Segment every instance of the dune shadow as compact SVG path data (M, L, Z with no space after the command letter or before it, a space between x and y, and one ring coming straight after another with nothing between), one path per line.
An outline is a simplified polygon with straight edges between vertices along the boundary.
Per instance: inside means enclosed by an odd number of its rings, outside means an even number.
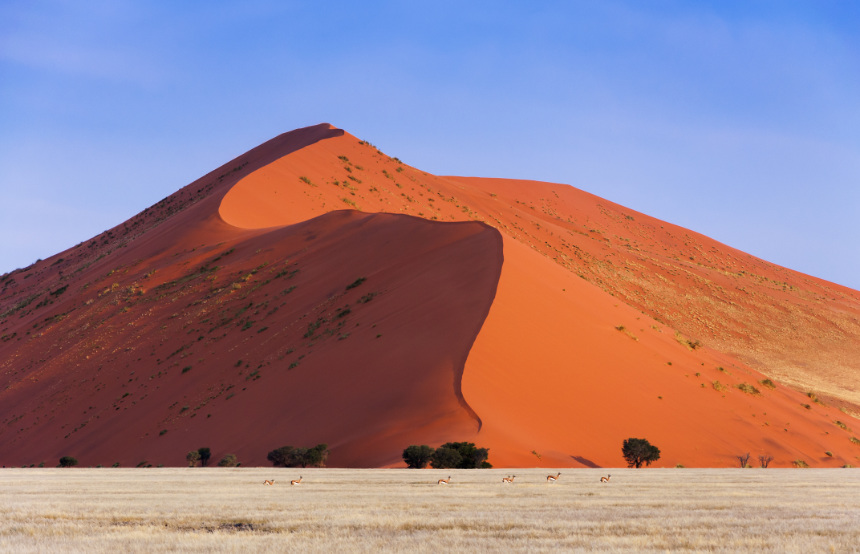
M601 466L590 460L581 456L577 456L571 455L571 458L582 464L587 467L594 468L600 468Z

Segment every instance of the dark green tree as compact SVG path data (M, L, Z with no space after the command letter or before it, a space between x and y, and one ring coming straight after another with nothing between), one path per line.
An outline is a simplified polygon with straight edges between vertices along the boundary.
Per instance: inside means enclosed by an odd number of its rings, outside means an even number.
M430 462L435 450L427 445L411 445L403 451L402 458L409 468L424 469Z
M459 468L462 461L462 457L458 450L443 446L436 449L431 458L430 462L432 467L436 469L447 468Z
M276 467L324 467L329 452L327 444L322 443L312 448L284 446L269 452L266 458Z
M198 452L200 457L201 466L206 467L211 457L211 453L210 448L206 447L198 448Z
M78 465L78 460L73 457L69 456L64 456L59 459L59 463L60 467L66 468L73 467Z
M627 462L629 467L640 468L644 462L649 467L652 462L660 459L660 450L655 446L651 445L647 439L630 438L623 441L622 452L623 456Z
M458 452L460 456L460 461L456 467L462 469L485 468L490 468L493 466L487 462L489 454L488 449L476 447L475 443L465 442L450 442L442 445L440 448L446 448L454 450Z
M326 443L321 443L312 448L306 449L301 460L301 467L324 467L329 453L328 447Z
M276 467L291 467L292 458L292 452L296 449L292 446L284 446L271 451L267 455L267 459Z

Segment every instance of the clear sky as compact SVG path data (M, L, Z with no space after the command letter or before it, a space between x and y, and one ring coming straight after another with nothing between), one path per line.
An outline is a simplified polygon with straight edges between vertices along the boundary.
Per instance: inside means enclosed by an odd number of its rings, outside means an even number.
M333 123L412 165L436 174L536 179L569 184L631 208L699 232L778 264L860 290L860 2L848 0L698 1L304 1L57 1L3 0L0 13L0 274L31 264L111 228L230 159L282 132L321 122Z

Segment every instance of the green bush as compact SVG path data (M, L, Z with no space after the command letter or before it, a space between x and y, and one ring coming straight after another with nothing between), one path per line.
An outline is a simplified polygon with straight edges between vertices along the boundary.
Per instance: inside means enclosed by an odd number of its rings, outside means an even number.
M737 385L736 384L736 388L748 394L755 395L759 395L760 391L755 387L746 383L742 383Z
M426 445L411 445L403 451L402 457L408 468L421 469L426 468L436 450Z
M276 467L324 467L329 452L327 444L322 443L312 448L284 446L269 452L266 458Z
M199 451L195 450L187 453L186 457L189 467L195 467L200 460L200 456Z
M73 467L78 465L78 460L73 457L69 456L64 456L59 459L59 463L60 467L66 468Z
M492 466L488 461L488 449L476 447L475 443L465 442L451 442L443 444L433 454L430 462L432 467L437 468L456 468L463 469L486 468L491 468Z
M462 461L462 457L456 449L441 447L436 449L431 458L430 462L432 467L437 469L444 468L455 468L459 467Z
M237 457L233 454L227 454L217 463L218 467L237 467L239 464Z

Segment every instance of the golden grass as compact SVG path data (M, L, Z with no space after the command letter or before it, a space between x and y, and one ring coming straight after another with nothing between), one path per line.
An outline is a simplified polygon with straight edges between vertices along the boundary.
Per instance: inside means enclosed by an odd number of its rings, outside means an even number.
M611 483L601 484L598 478L610 470L564 470L557 484L546 484L549 469L487 470L383 470L224 468L168 468L160 469L0 469L0 549L4 552L84 551L89 552L181 551L185 552L282 551L517 551L546 552L558 550L638 551L659 550L789 552L855 551L860 541L860 471L851 469L612 469ZM515 484L501 484L503 474L516 473ZM435 485L437 478L453 475L449 486ZM303 476L303 485L291 487L288 480ZM263 486L263 480L275 478L275 486Z

